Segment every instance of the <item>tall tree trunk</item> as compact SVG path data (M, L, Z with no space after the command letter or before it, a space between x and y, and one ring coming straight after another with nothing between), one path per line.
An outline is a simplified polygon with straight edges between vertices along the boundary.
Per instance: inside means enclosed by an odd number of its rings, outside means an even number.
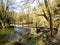
M53 26L52 15L50 11L49 6L47 0L44 0L46 9L48 13L50 21L49 19L49 21L50 25L51 35L52 38L54 35L54 31Z

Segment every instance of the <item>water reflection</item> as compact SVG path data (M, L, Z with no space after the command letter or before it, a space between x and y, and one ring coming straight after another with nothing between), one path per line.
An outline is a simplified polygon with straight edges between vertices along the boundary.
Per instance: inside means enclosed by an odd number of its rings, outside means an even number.
M11 33L7 34L7 38L10 42L11 40L15 39L19 39L23 37L22 36L17 34L13 32L9 32ZM30 29L20 27L16 27L15 25L14 30L23 34L29 33L30 31ZM8 38L9 38L10 39L8 39Z
M0 44L8 43L9 42L15 39L19 39L22 38L20 35L16 34L13 32L8 32L10 33L0 35Z
M19 39L23 37L22 36L16 33L12 32L8 32L4 37L3 36L1 41L0 39L0 44L3 44L11 41L15 39ZM14 30L23 34L29 33L30 31L30 29L19 27L14 27ZM3 40L3 38L4 38L4 39Z
M30 29L21 27L16 27L15 25L14 30L23 34L29 33L30 31Z
M12 32L8 34L7 37L7 39L8 37L10 42L12 40L15 39L23 38L21 36Z

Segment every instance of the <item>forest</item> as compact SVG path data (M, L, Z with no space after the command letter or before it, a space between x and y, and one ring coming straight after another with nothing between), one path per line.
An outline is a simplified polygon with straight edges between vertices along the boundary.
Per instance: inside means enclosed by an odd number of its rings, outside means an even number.
M0 45L60 45L60 0L0 0Z

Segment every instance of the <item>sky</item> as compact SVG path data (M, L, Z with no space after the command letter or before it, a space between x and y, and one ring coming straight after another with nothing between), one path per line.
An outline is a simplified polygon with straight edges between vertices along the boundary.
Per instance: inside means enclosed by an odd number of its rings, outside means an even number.
M31 9L29 8L35 8L33 7L37 8L38 7L38 3L37 0L33 1L35 0L12 0L11 4L12 3L13 4L9 6L9 11L14 11L19 13L20 12L28 12L26 11ZM44 0L39 0L40 3L44 3ZM6 0L3 1L5 2Z
M28 9L30 9L30 6L32 8L36 7L34 8L37 8L38 4L37 0L33 1L35 0L14 0L13 4L14 2L14 4L10 6L9 7L10 11L21 12L27 12ZM43 1L44 0L40 0L41 4ZM16 9L11 8L14 7Z

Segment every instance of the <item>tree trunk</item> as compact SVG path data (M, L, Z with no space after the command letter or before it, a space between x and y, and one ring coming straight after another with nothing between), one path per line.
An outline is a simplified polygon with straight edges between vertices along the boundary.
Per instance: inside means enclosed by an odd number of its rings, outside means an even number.
M49 8L47 0L44 0L47 12L48 12L49 18L50 19L49 21L50 25L51 35L52 38L54 35L53 24L52 15Z

